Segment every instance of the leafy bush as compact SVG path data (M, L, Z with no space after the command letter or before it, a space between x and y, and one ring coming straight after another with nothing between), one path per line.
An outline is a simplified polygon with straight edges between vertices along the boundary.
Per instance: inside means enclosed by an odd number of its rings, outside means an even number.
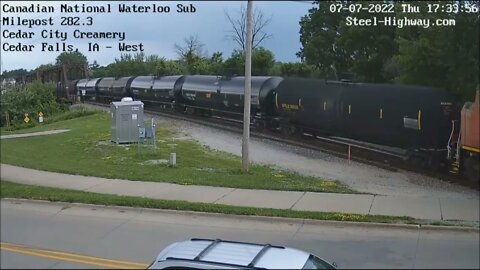
M64 109L56 102L55 93L55 86L52 84L46 84L36 81L29 84L24 88L13 88L6 91L1 94L1 115L0 120L1 126L7 126L6 118L8 113L9 124L14 126L23 124L24 113L28 113L31 122L28 126L34 125L35 120L38 116L38 113L41 112L45 115L53 115L63 111Z
M45 124L76 118L90 115L101 112L100 110L94 110L83 108L73 108L66 112L46 118L45 120Z

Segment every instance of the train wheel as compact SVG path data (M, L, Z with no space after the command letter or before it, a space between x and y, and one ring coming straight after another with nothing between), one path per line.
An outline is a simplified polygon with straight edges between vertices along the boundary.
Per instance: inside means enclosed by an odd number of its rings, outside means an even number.
M410 165L418 167L424 169L428 169L429 167L429 158L414 149L411 148L407 150L406 156L406 160Z
M287 136L295 134L297 132L296 127L288 125L290 126L281 126L281 131L283 135L289 135Z
M408 149L407 149L406 153L403 159L405 161L409 161L407 162L413 163L414 156L415 156L414 154L414 150L410 148Z
M432 170L435 171L439 170L440 166L440 163L439 158L432 154L428 159L427 163L427 167Z
M267 125L266 126L266 122L262 120L254 120L253 123L254 121L254 126L259 129L265 129Z
M184 109L184 113L186 114L193 115L195 112L196 111L192 108L185 106Z

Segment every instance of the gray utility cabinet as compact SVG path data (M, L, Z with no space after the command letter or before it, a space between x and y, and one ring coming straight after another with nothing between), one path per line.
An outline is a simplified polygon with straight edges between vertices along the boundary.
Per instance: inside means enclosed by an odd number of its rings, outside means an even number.
M118 144L121 143L135 143L139 141L139 128L144 126L143 116L144 110L144 106L143 102L137 101L123 101L119 102L111 102L111 110L112 124L111 128L112 136L112 141Z

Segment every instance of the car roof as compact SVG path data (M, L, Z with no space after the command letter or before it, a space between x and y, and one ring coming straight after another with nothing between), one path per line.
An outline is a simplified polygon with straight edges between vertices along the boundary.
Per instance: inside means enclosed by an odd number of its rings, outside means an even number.
M190 240L176 243L170 245L159 254L156 261L175 260L183 260L215 263L233 266L257 268L280 268L299 269L304 266L310 254L303 251L291 248L266 244L267 245L232 241L194 238Z

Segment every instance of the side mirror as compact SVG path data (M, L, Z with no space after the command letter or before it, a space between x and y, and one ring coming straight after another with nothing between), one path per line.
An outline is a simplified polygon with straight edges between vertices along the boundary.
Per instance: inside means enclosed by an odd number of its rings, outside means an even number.
M332 262L332 265L336 268L338 268L338 266L336 262Z

